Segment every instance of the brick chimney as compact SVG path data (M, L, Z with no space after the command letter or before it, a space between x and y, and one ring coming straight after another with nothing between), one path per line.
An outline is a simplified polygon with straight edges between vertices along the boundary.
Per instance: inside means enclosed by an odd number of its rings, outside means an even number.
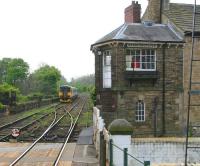
M138 1L134 2L136 1L132 1L132 4L126 8L125 9L124 14L125 12L125 23L140 23L141 21L141 16L140 18L141 14L141 6L142 5L138 4Z

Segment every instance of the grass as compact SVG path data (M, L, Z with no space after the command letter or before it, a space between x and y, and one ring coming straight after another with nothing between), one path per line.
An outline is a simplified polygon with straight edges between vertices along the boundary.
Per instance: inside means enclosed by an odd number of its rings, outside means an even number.
M50 108L49 110L49 107L54 105L56 104L51 104L53 105L48 106L50 105L43 107L39 108L26 111L11 115L5 117L5 116L1 118L0 119L0 124L3 124L8 123L20 118L23 118L36 113L40 113L40 112L45 114L46 113L51 112L55 109L54 108ZM37 116L36 114L35 116Z
M87 103L85 107L85 109L82 113L78 121L78 125L85 126L87 127L92 125L93 123L92 117L93 113L92 114L93 104L91 98L89 98Z

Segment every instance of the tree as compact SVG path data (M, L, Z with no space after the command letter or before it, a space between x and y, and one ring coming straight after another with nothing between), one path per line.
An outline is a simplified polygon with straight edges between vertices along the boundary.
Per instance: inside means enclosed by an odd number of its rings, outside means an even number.
M54 66L45 65L41 67L33 73L33 77L35 77L37 81L38 87L39 92L40 92L47 95L55 95L57 91L58 83L59 82L61 78L61 74L59 70L54 67Z
M66 85L67 83L67 81L65 77L63 76L61 76L59 83L59 85Z
M4 84L0 84L0 103L2 103L6 105L10 105L16 102L16 97L18 93L19 95L19 90L16 88L6 83L2 83Z
M9 58L2 58L4 59L0 60L0 83L5 83L7 80L7 76L8 64L13 60Z
M13 85L17 84L16 83L16 81L22 81L26 79L29 73L29 66L24 60L19 58L20 59L13 59L8 63L7 72L7 82Z

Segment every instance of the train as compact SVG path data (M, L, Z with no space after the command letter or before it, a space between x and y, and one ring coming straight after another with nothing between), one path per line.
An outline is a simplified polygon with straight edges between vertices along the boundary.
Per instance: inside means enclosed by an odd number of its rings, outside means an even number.
M61 85L59 89L59 94L60 102L63 102L67 103L74 102L72 101L78 97L78 92L77 88L67 85Z

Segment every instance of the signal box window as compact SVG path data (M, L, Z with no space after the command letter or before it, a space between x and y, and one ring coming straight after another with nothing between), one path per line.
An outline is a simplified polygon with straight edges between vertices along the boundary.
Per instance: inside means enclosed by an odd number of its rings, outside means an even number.
M112 84L111 73L111 54L110 50L106 50L108 51L104 51L103 54L103 88L111 88Z
M140 100L136 103L136 107L135 120L137 122L144 122L145 120L145 105L143 101L141 100Z
M126 70L129 71L155 71L156 69L156 55L155 50L151 49L144 49L138 50L140 49L132 50L128 49L127 51L126 49Z

